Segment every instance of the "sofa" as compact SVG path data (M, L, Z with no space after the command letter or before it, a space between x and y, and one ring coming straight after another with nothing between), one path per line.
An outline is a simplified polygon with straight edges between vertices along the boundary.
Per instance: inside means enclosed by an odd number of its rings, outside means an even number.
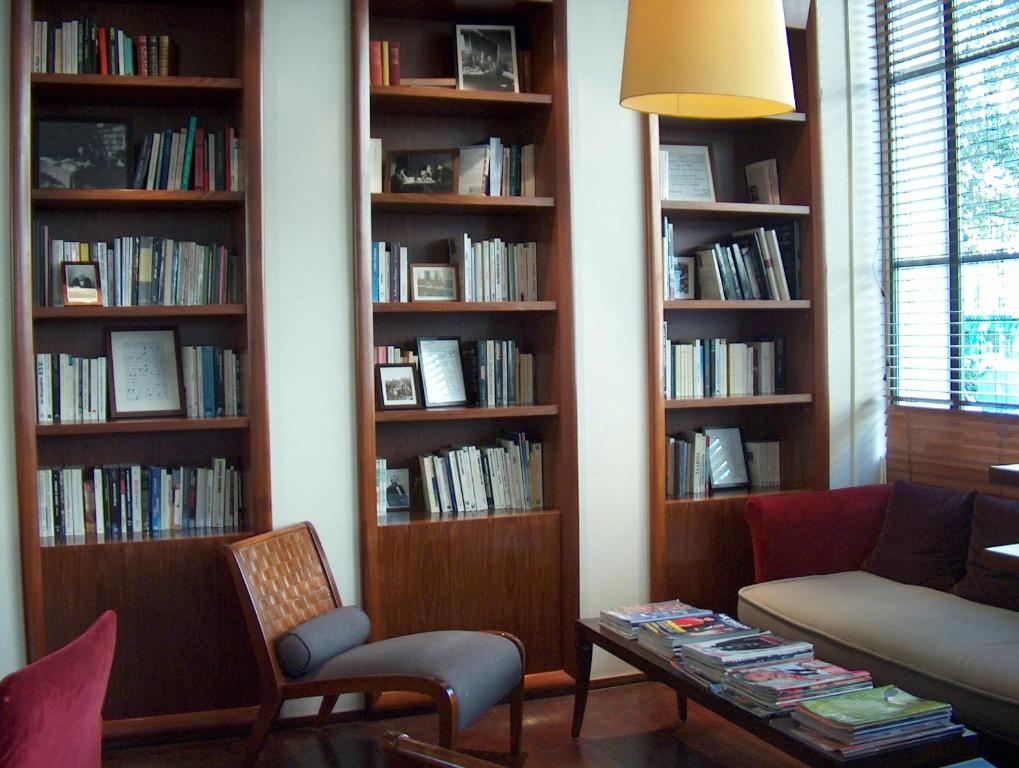
M974 729L1019 745L1019 575L987 568L980 554L985 547L1019 541L1019 502L991 496L901 482L894 484L749 498L745 511L752 538L756 583L739 591L738 614L743 622L814 643L816 656L848 667L870 670L877 684L893 683L914 694L952 703L956 718Z

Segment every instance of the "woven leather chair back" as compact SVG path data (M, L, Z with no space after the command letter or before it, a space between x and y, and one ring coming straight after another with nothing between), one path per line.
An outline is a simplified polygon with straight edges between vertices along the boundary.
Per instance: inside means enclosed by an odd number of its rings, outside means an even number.
M276 675L280 675L274 648L277 638L299 624L341 605L332 575L324 558L318 536L309 522L296 525L259 535L230 545L235 574L243 584L250 605L244 606L255 647L259 647L256 632L261 635L268 661ZM252 611L258 627L252 626Z

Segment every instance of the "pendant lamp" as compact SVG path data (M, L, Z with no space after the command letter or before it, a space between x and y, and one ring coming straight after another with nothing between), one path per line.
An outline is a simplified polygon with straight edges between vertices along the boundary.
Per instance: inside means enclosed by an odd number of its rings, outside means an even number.
M793 111L795 107L782 0L629 0L620 105L641 112L682 117L732 119L760 117Z

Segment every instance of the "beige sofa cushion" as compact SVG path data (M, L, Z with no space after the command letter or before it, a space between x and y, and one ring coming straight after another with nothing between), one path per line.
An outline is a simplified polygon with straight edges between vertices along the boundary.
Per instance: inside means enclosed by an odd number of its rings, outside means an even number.
M766 628L788 637L813 641L817 657L849 667L869 670L877 683L893 683L912 693L952 703L958 720L974 727L1019 742L1019 613L969 601L931 588L902 584L860 570L774 581L744 587L739 594L739 620L751 625Z

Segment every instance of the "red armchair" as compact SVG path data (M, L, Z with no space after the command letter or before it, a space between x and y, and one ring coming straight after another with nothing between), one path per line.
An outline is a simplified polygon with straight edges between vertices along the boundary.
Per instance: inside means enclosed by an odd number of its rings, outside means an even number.
M102 727L101 712L114 651L116 631L116 614L107 610L85 633L64 647L0 680L0 768L100 768Z

